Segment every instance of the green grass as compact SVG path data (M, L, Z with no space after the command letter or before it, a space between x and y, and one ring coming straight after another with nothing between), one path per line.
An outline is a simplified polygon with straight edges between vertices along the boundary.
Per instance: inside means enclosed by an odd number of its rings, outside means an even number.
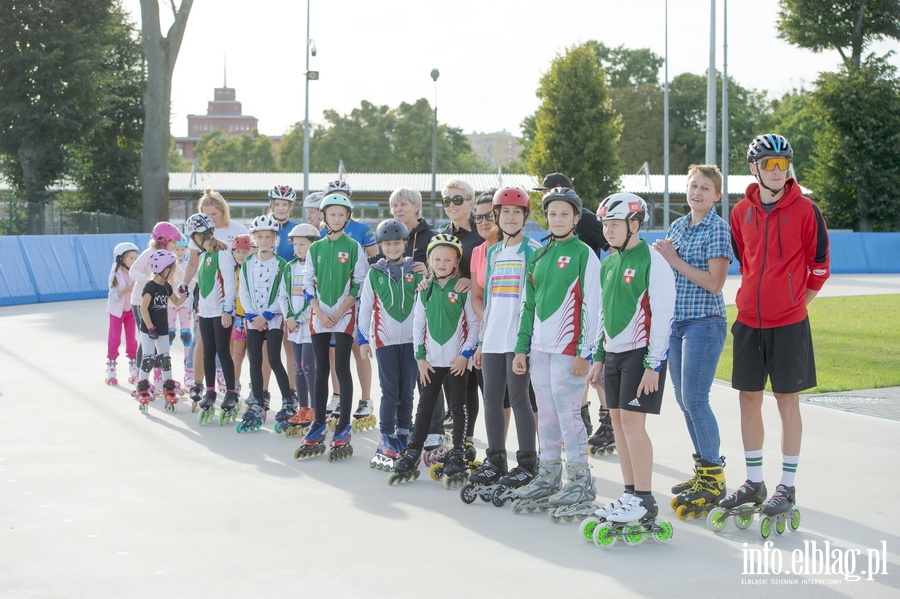
M803 393L823 393L900 386L900 295L877 295L815 299L809 308L819 386ZM729 333L736 316L735 306L728 306L729 335L717 369L716 378L731 381L733 339Z

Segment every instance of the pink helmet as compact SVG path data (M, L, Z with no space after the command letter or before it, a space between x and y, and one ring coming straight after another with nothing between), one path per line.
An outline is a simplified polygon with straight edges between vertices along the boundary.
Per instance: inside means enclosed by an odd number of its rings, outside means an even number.
M251 251L251 236L248 234L242 234L235 237L232 244L232 250L242 250Z
M505 187L497 190L494 194L492 202L494 208L504 205L510 205L525 208L526 212L530 211L530 199L527 193L522 189L515 187Z
M150 269L153 273L158 274L162 273L166 268L176 262L176 257L173 253L166 250L157 250L152 253L149 258L148 263Z
M159 222L154 227L151 235L153 240L154 240L161 244L166 245L170 241L179 241L181 238L181 233L176 226L168 222Z

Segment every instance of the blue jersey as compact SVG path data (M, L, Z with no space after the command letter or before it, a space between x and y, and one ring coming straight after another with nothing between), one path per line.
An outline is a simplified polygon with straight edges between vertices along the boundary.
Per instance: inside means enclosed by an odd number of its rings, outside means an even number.
M362 222L350 219L343 231L346 235L361 245L364 249L376 245L375 235L369 226ZM324 226L320 231L320 235L324 238L327 234L327 230Z
M295 258L295 254L292 242L288 237L291 231L299 222L288 220L280 227L277 233L278 242L276 248L276 254L287 262L289 262Z

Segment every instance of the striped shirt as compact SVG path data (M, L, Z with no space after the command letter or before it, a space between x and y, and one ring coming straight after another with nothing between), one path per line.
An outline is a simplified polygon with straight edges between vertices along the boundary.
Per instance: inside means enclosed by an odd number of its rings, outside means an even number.
M726 258L730 262L734 259L729 226L712 208L699 223L692 225L690 214L678 219L671 224L667 236L676 248L680 257L690 265L705 271L709 271L708 260L716 258ZM723 292L713 294L692 282L684 275L673 268L676 280L675 322L711 316L726 317Z

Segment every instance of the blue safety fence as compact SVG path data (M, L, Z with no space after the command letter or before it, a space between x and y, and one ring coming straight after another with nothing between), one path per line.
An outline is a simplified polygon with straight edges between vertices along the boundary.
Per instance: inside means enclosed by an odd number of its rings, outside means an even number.
M142 252L147 246L149 234L109 234L104 235L18 236L0 236L0 306L45 302L106 297L109 271L113 261L112 252L116 244L127 241L134 242ZM900 273L900 233L860 233L837 231L830 233L832 272L837 274L862 273ZM650 243L665 236L662 231L648 231L640 235ZM738 266L735 261L729 268L729 274L738 274Z

